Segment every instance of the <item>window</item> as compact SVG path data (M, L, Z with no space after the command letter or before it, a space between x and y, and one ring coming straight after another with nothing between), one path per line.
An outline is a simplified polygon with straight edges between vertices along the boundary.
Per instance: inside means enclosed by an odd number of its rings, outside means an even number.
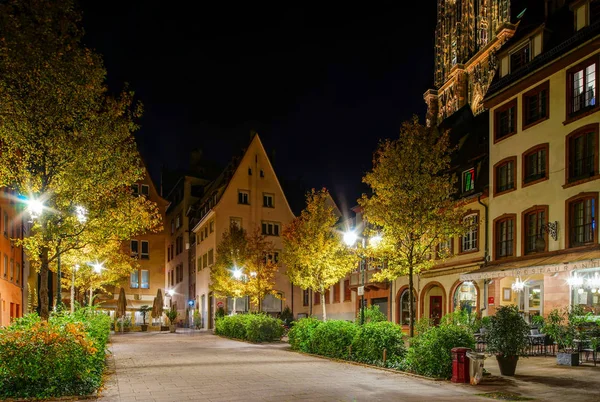
M566 145L568 162L567 183L570 183L591 177L598 174L598 124L590 124L579 129L567 136Z
M200 270L204 268L202 262L202 257L200 257L202 256L198 257L198 263L197 261L198 270Z
M207 238L208 238L209 233L209 229L207 224L204 229L204 237Z
M205 229L201 228L200 233L200 240L203 241L204 239L204 230Z
M280 230L280 225L279 223L271 222L267 222L263 221L262 224L262 235L277 236L279 236Z
M472 252L478 250L478 239L479 217L478 213L474 213L464 217L463 221L468 227L467 231L461 238L460 242L461 248L460 252Z
M523 46L510 54L510 63L511 73L515 71L519 68L526 64L530 59L530 46L528 42L525 46Z
M238 190L238 204L242 204L249 205L249 191L242 190Z
M589 244L593 244L597 242L597 214L598 192L594 193L585 193L575 197L567 201L568 209L568 225L569 247L575 247Z
M169 262L171 259L171 255L170 250L171 252L170 246L167 246L167 261Z
M141 194L145 196L149 196L149 186L145 184L142 184L141 187Z
M446 258L450 256L453 252L453 240L454 239L450 238L438 244L438 257L441 258Z
M260 173L260 177L263 178L264 178L264 172L261 168Z
M303 292L303 306L308 306L309 304L309 299L310 295L309 292L311 292L307 289L304 289Z
M349 301L351 301L351 295L350 280L344 280L344 302Z
M313 305L319 305L321 301L320 293L319 292L315 292L313 293L314 297Z
M333 285L333 302L335 303L339 303L340 301L341 296L340 294L341 286L339 282Z
M171 259L174 259L175 254L174 253L174 247L172 242L171 245Z
M139 244L137 240L131 240L130 245L131 257L137 257L139 252L138 244Z
M252 169L250 168L248 168L248 175L252 175Z
M475 173L475 168L471 168L463 172L462 177L463 182L462 183L462 188L463 192L467 192L472 190L474 189Z
M537 252L548 251L548 238L547 234L543 229L547 222L548 216L548 206L542 206L540 207L536 206L523 212L523 254L529 254Z
M535 88L527 92L523 96L523 114L522 129L525 129L548 118L549 116L549 81L546 82Z
M282 310L282 297L281 293L276 296L272 294L267 294L264 298L262 304L262 311L270 313L280 313Z
M331 290L329 289L327 289L324 294L325 304L330 304L330 296Z
M18 284L20 283L21 275L21 268L19 263L17 263L16 266L16 283Z
M149 259L149 242L147 241L142 240L141 243L141 258L144 259Z
M141 270L141 288L144 289L149 289L149 279L150 281L149 274L149 270Z
M502 193L510 191L515 189L516 173L515 164L516 166L516 157L511 157L498 162L494 167L494 176L495 182L494 195L496 196Z
M14 280L14 260L12 259L10 259L10 273L9 280L12 281Z
M171 219L171 234L174 234L175 230L175 223L173 219Z
M8 256L5 254L4 253L3 275L6 279L8 276Z
M209 224L209 232L212 233L214 232L214 220L211 220Z
M597 107L597 95L598 97L597 78L598 73L597 64L597 56L595 56L572 68L567 71L567 116L572 117Z
M181 263L176 267L177 271L177 283L182 282L184 278L183 269L184 268L183 263Z
M495 258L497 259L514 256L515 242L515 215L513 214L495 219L495 230L494 234L495 238Z
M171 270L170 273L170 286L174 286L175 284L175 270Z
M178 229L181 227L182 221L182 214L181 212L176 216L175 221L175 228Z
M265 257L265 262L268 261L275 263L275 264L279 263L279 251L274 251L270 253L267 253Z
M588 25L588 19L589 17L587 9L588 4L584 3L578 7L574 10L574 17L575 21L574 26L576 31L578 31Z
M516 116L517 102L516 97L515 99L500 107L495 111L494 116L495 130L495 134L494 143L508 137L516 133Z
M267 207L272 208L274 207L274 196L273 194L263 193L263 207Z
M208 255L207 259L208 263L208 266L210 266L214 264L214 253L213 249L209 249L207 256Z
M234 226L241 230L242 227L242 218L235 217L231 217L230 220L230 226Z
M4 210L3 221L3 233L5 237L8 237L8 233L9 221L8 213L5 211Z
M406 288L402 293L400 299L399 320L399 324L404 325L410 325L410 309L409 292ZM416 304L416 297L413 292L413 312L416 314L417 309ZM412 320L415 321L415 317L413 317Z
M204 267L208 267L208 253L205 253L202 258L203 258L203 265Z
M530 185L548 179L548 152L549 146L547 142L546 144L536 146L527 151L523 154L522 161L523 169L522 174L523 182L523 186Z
M136 184L131 185L131 187L133 195L139 195L139 186L136 182Z
M135 289L139 288L139 272L137 269L130 274L130 287Z
M183 236L181 235L176 238L176 255L178 255L183 252Z

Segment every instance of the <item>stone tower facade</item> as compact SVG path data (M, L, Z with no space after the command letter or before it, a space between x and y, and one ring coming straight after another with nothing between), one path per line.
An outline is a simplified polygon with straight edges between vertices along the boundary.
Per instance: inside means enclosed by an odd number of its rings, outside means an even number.
M482 101L496 70L495 51L514 34L515 27L511 23L511 0L438 0L435 39L435 57L434 88L425 92L424 99L428 106L427 121L428 125L437 125L467 104L471 106L474 115L484 110Z

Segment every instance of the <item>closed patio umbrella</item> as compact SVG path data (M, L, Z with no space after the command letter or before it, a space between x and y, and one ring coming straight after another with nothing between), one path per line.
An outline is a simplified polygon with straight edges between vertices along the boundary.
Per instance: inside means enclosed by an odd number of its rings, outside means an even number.
M160 319L162 317L163 309L163 304L164 302L161 289L158 289L157 294L153 302L152 317L156 319Z
M121 288L120 291L115 313L117 318L121 318L125 316L126 312L127 302L124 288ZM123 330L124 325L121 325L121 330Z

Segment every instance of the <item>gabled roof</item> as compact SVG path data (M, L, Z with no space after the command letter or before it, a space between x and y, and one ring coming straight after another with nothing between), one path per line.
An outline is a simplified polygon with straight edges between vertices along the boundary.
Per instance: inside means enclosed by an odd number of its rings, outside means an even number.
M284 197L285 203L292 216L295 216L289 205L287 199L278 179L270 159L259 137L258 133L254 133L247 148L243 150L242 155L233 157L230 162L217 178L207 185L204 189L204 196L190 208L189 214L192 218L193 222L200 222L220 201L222 196L227 189L242 160L255 141L257 142L260 149L265 156L269 167L274 173L276 183Z

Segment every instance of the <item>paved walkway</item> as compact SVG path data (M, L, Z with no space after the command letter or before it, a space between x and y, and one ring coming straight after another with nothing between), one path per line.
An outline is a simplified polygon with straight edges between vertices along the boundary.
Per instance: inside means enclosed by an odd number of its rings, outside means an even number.
M151 332L143 333L130 333L112 336L112 348L114 355L111 365L115 372L108 377L106 388L101 394L101 401L301 401L459 401L491 401L474 395L480 391L471 386L431 381L350 364L340 363L287 351L285 344L255 345L220 338L210 334L178 329L177 334Z

